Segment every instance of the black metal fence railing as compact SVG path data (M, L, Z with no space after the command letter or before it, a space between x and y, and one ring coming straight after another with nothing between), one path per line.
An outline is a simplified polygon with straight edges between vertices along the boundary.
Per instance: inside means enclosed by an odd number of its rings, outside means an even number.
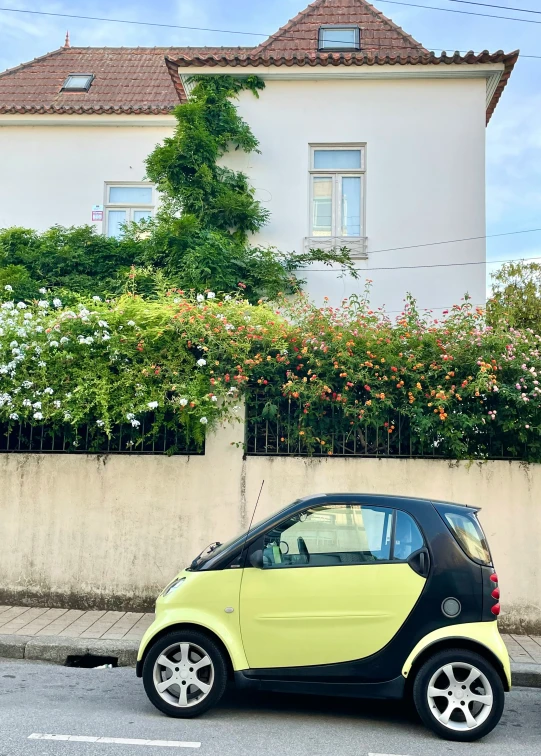
M56 427L20 423L9 425L0 423L0 453L34 452L41 453L61 453L130 454L185 455L204 454L204 445L191 436L183 426L163 426L155 428L151 422L142 420L140 426L135 428L128 424L113 428L110 436L95 426L85 425L77 427L70 426Z
M261 395L252 395L247 402L246 413L245 444L247 456L330 456L432 458L457 459L456 450L452 449L449 439L437 435L432 437L421 433L409 417L398 412L390 412L387 420L378 425L357 422L352 424L351 418L338 407L331 405L315 417L311 414L309 428L303 418L303 408L297 400L284 398L274 405ZM526 450L518 449L506 443L506 438L491 435L490 429L472 430L461 458L494 459L527 459Z

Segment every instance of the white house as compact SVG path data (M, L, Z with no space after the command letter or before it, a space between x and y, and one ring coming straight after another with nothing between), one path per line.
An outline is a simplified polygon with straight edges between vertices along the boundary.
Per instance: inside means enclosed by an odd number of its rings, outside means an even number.
M412 293L423 308L446 309L468 292L476 305L485 302L485 130L519 53L434 55L364 0L317 0L257 48L74 48L69 45L0 75L0 227L20 225L42 229L54 224L73 225L93 222L102 233L116 234L122 221L153 213L157 199L152 186L145 181L143 159L174 127L170 109L188 98L193 74L259 75L267 84L259 99L243 92L238 107L260 142L261 154L228 154L226 164L246 172L273 218L254 241L289 251L318 246L347 246L361 271L361 282L339 277L335 271L315 266L307 274L309 293L319 301L327 294L334 303L363 288L365 278L373 279L372 302L397 312L407 291Z

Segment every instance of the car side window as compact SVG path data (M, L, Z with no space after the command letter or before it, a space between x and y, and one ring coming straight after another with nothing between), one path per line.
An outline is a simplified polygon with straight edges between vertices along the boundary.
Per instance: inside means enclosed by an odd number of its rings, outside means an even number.
M310 508L289 518L275 527L264 536L263 561L263 569L302 566L335 566L343 564L369 564L390 560L393 509L355 504L332 504Z
M396 516L395 536L393 550L393 560L398 561L405 561L416 551L420 549L424 546L424 539L416 523L410 515L402 511L398 510Z

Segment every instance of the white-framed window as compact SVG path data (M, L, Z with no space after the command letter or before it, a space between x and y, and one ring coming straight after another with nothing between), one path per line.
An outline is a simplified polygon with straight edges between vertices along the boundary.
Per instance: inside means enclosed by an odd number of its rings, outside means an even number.
M348 50L360 50L360 27L353 25L346 24L344 25L324 25L319 28L319 35L318 46L319 50L337 51Z
M122 225L131 222L136 222L153 217L155 209L155 187L151 184L142 182L134 183L113 182L105 184L105 235L118 238L122 236Z
M312 145L311 150L310 182L311 224L310 237L345 238L358 239L364 237L364 211L365 145Z

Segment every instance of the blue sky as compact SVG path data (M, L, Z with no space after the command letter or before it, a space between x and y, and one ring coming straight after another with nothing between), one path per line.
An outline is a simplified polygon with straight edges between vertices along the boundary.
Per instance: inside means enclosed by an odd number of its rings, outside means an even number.
M3 7L115 18L227 30L235 30L234 34L141 26L0 12L0 71L62 46L67 27L74 46L134 46L255 44L277 29L304 7L303 0L127 0L106 1L102 0L45 0L36 5L32 0L1 0ZM518 62L487 130L487 234L541 227L541 60L524 58ZM510 51L520 48L524 54L541 55L541 23L532 24L404 6L376 0L375 5L429 49ZM541 233L487 239L488 259L541 256ZM456 3L448 0L411 0L418 3L453 10L498 14L541 21L541 15L529 15ZM541 10L541 0L523 0L519 3L493 0L498 4ZM259 32L263 36L247 36L239 32Z

